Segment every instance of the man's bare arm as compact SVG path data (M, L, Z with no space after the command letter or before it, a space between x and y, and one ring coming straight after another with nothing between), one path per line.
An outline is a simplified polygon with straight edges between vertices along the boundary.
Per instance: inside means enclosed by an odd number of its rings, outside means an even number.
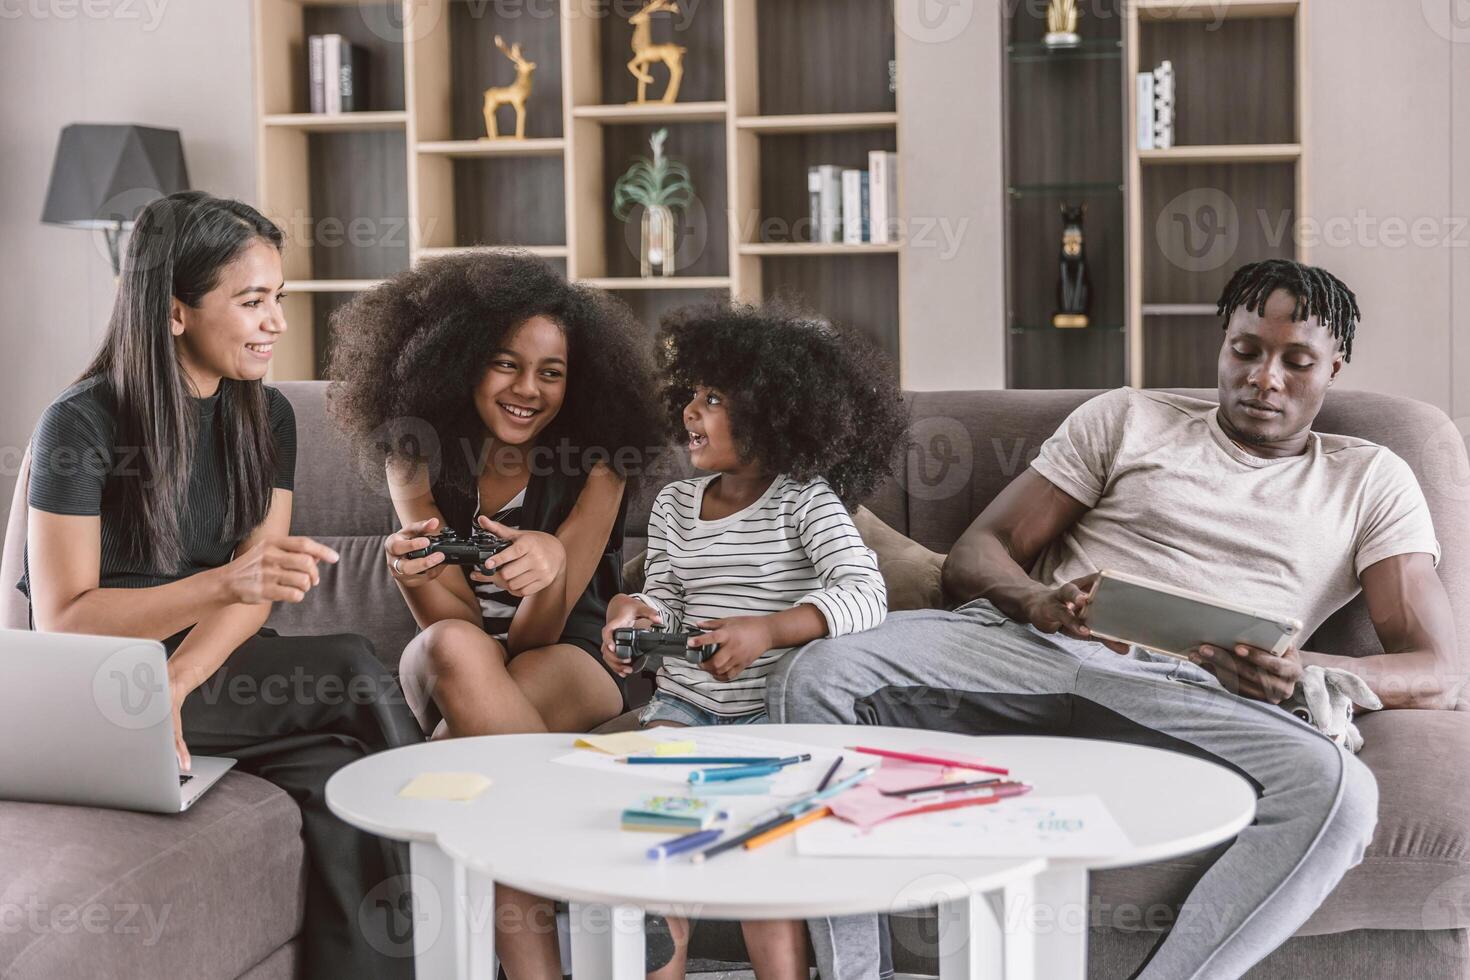
M1027 570L1047 546L1085 514L1088 508L1029 467L1000 493L963 534L944 562L942 581L946 597L957 603L985 597L1010 618L1031 623L1049 633L1061 628L1074 635L1087 636L1080 620L1086 589L1073 582L1054 590L1029 578Z
M1364 569L1360 576L1370 617L1385 653L1360 658L1311 652L1301 653L1302 664L1341 668L1362 677L1388 708L1453 708L1458 693L1466 678L1457 661L1457 639L1450 600L1428 554L1416 553L1386 558Z

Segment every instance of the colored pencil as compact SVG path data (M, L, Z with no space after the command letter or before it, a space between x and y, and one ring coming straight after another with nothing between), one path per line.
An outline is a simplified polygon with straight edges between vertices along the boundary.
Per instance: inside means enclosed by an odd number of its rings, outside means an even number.
M759 820L744 832L692 856L693 863L700 863L743 844L747 841L781 825L788 817L799 815L810 809L822 800L836 795L856 785L876 771L877 766L870 766L832 784L825 790L813 794L783 808L767 818Z
M768 765L732 766L724 768L696 770L688 775L688 783L695 784L729 781L776 774L782 770L781 766L771 764Z
M921 814L941 811L973 805L984 805L997 803L1004 799L1025 794L1031 791L1034 787L1024 784L987 794L942 801L934 803L905 812L901 815L905 817Z
M955 768L978 770L1004 776L1010 774L1008 769L977 763L924 755L869 747L855 746L847 748L851 751L897 760Z
M931 792L951 792L991 785L1001 784L1002 780L998 776L986 779L962 782L939 783L899 790L882 791L882 796L893 797L900 797Z
M785 818L785 822L770 830L748 841L743 845L746 850L752 850L786 836L807 825L832 814L830 807L823 806L813 810L799 817L794 816Z
M706 830L697 831L666 841L648 849L647 857L652 860L660 860L693 850L715 841L724 833L720 827Z
M839 755L832 764L817 787L817 793L825 790L838 770L843 761L843 757Z
M704 756L631 756L618 759L618 762L633 765L772 765L782 762L781 757L726 757Z

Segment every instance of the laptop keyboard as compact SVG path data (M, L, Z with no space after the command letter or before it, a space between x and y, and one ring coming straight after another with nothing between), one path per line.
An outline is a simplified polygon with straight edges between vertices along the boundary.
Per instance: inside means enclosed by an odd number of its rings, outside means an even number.
M182 786L190 781L194 778L192 775L186 774L179 774L179 782L180 786Z

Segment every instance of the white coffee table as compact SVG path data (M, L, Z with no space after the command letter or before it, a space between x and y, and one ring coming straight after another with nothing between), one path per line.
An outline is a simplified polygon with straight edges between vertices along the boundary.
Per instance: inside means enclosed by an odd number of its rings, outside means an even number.
M1098 793L1134 844L1128 852L1090 861L1052 861L1024 854L1005 859L803 858L790 837L755 851L727 854L703 864L646 861L643 851L660 837L619 831L617 813L640 795L670 791L671 785L643 777L580 769L549 761L570 751L575 735L525 735L439 741L370 756L337 772L326 787L332 811L356 827L410 843L415 911L414 953L419 976L494 978L493 881L571 903L572 965L577 980L632 980L644 974L643 911L716 919L771 919L904 911L938 906L941 912L940 959L943 979L1060 980L1085 976L1087 870L1154 861L1204 848L1234 835L1254 817L1254 793L1243 779L1224 768L1174 753L1114 743L1035 737L972 737L906 729L762 724L742 729L743 735L835 747L860 744L899 749L930 748L996 760L1045 794ZM396 792L417 774L432 771L480 771L494 785L473 802L401 800Z

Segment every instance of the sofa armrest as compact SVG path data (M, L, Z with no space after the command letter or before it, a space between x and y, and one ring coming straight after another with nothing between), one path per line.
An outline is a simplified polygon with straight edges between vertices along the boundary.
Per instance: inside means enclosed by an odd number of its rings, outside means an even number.
M1300 933L1304 934L1334 933L1359 928L1415 930L1470 927L1470 782L1462 778L1458 768L1470 754L1470 715L1454 710L1388 710L1361 715L1357 720L1365 745L1359 757L1373 772L1379 785L1379 822L1362 864L1350 871Z

